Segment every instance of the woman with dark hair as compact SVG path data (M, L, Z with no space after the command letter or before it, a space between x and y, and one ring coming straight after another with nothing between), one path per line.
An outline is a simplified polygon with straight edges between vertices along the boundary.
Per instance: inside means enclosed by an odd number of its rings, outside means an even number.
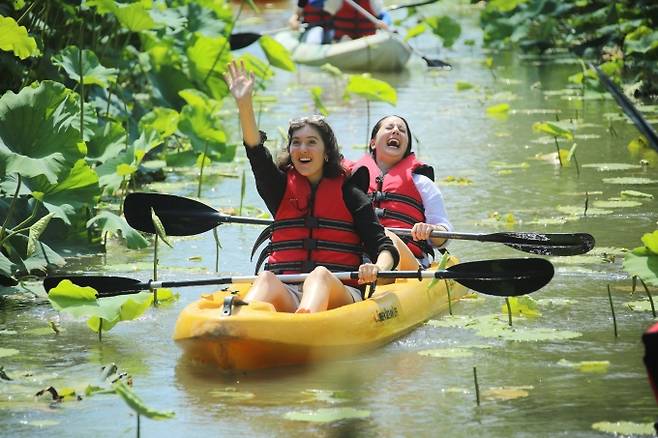
M440 190L434 183L434 171L432 167L418 161L412 151L412 136L408 123L403 117L392 115L380 119L373 128L369 144L369 153L352 165L352 170L367 166L370 173L369 193L381 223L386 227L411 228L411 236L403 240L387 230L386 234L392 239L400 255L399 270L406 270L429 266L429 255L434 253L432 247L439 247L445 244L445 239L429 237L433 230L449 231L453 228L448 219Z
M375 282L378 271L393 269L398 263L398 252L377 220L373 207L363 188L358 187L359 173L352 176L342 166L337 141L331 128L321 116L307 117L291 121L288 131L288 145L276 165L265 146L266 134L258 130L252 104L254 73L247 73L243 63L232 62L228 67L225 79L237 104L246 152L255 177L257 189L274 218L267 265L245 297L245 301L261 301L271 303L277 311L304 313L318 312L363 300L365 284ZM274 274L298 273L309 272L303 284L285 285ZM331 271L359 271L358 281L340 281ZM364 250L375 263L361 263Z

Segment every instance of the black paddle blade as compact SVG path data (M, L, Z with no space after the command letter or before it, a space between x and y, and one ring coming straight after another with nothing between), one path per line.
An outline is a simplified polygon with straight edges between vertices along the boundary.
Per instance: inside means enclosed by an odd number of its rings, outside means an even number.
M631 120L638 129L646 138L652 148L658 151L658 135L644 118L642 115L628 98L599 67L590 65L596 72L601 82L610 93L624 112Z
M123 277L70 275L72 276L58 276L46 277L43 282L43 286L47 293L52 289L58 286L62 280L69 280L78 286L85 287L92 287L97 291L99 297L109 294L115 295L118 292L143 290L144 288L140 281L134 279Z
M128 224L135 229L152 234L156 233L151 214L152 208L161 221L168 236L183 236L199 234L212 229L221 223L219 219L219 212L206 204L187 198L173 195L153 193L131 193L125 198L123 210Z
M229 38L229 43L231 50L236 50L241 49L250 45L259 39L263 35L261 34L248 32L244 33L231 34Z
M422 58L426 63L428 67L439 68L445 69L446 70L450 70L452 69L452 65L446 62L439 59L431 59L424 56L422 56Z
M533 292L548 284L554 274L553 265L547 260L539 258L518 258L511 259L490 260L462 263L450 267L446 270L454 275L457 282L475 291L489 295L502 296L518 296Z
M545 234L517 233L512 232L508 233L496 233L504 235L505 239L500 242L512 248L529 253L548 256L567 256L583 254L589 252L595 245L595 241L593 236L587 233L559 233Z

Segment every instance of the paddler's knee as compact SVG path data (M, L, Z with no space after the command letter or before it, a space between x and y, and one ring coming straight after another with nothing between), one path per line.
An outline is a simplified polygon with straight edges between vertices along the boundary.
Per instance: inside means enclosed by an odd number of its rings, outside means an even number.
M308 277L309 281L311 279L321 281L326 281L335 278L329 269L323 266L317 266L311 272Z

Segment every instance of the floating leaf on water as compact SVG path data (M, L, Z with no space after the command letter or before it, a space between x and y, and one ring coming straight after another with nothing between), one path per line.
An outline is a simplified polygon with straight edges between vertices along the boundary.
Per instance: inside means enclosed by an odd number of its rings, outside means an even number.
M646 247L639 247L624 255L623 269L632 276L637 276L643 280L647 285L658 286L658 255L653 253Z
M120 380L113 385L113 387L117 394L121 396L125 403L138 414L151 419L161 420L159 419L168 419L174 417L174 412L168 412L155 410L145 405L145 404L127 384Z
M524 169L529 168L529 164L525 162L517 163L508 163L501 161L490 161L489 166L494 168L497 169Z
M307 410L287 413L282 417L288 420L322 423L328 423L348 419L360 419L370 417L370 412L365 410L360 410L349 407L344 407L342 408L326 408L314 410Z
M39 327L27 330L24 332L25 334L36 335L52 335L56 334L56 333L51 326L46 326L48 327ZM65 331L61 328L58 328L59 331Z
M628 307L630 310L635 311L641 312L646 311L651 312L652 310L651 302L647 299L648 300L645 300L625 302L624 305Z
M456 185L463 186L472 184L473 182L470 178L466 177L445 176L441 181L440 179L439 185Z
M655 431L653 423L637 423L625 421L611 422L604 421L592 424L593 429L598 431L612 434L616 436L621 435L627 436L634 435L638 435L655 436Z
M474 85L468 82L462 81L457 81L455 84L457 92L458 91L463 91L468 90L474 88Z
M312 401L323 402L331 404L343 403L349 399L345 392L341 392L328 390L316 389L310 389L303 391L304 394L308 394L312 396Z
M487 108L486 111L486 115L497 120L507 120L510 109L510 105L506 103L502 103L500 104L494 105Z
M566 206L558 205L557 210L565 214L576 216L583 216L584 211L584 207L581 205L570 206ZM589 216L596 216L612 214L613 212L612 210L608 210L599 208L592 207L594 208L588 208L586 215Z
M188 257L188 260L191 261L202 261L202 256L196 255L197 256L192 256Z
M569 140L573 140L573 135L571 131L563 128L556 122L535 122L532 127L535 132L543 133L550 135L554 137L563 138Z
M441 348L439 349L424 350L418 352L419 355L424 356L439 358L461 358L473 356L473 352L472 352L465 348Z
M15 335L19 332L13 330L3 329L4 330L0 330L0 335Z
M638 169L642 167L639 165L623 163L588 163L581 166L583 168L594 168L599 171L616 171L623 170Z
M565 359L561 359L557 364L560 366L575 368L584 373L605 373L608 371L610 363L609 361L590 361L572 362Z
M455 394L470 394L471 392L469 389L460 387L449 387L447 388L442 388L441 391L442 393Z
M637 201L623 200L597 200L599 201L594 201L592 205L596 208L600 208L604 209L609 208L626 208L637 207L642 205L642 203ZM589 215L589 208L588 213Z
M636 198L653 199L654 195L638 191L630 190L624 190L619 194L623 197L621 198L627 197Z
M523 296L519 297L508 297L509 306L511 309L512 315L533 317L537 317L541 316L541 312L538 310L536 301L532 297L528 296ZM506 304L502 304L502 311L504 314L508 314L508 308Z
M19 353L19 350L14 349L10 348L4 348L0 347L0 358L5 357L7 357L15 355Z
M562 217L559 218L550 218L538 219L534 219L530 221L526 221L525 223L529 225L560 225L565 224L567 221L575 219L572 217L568 218Z
M513 174L513 171L509 169L502 169L504 170L499 170L497 173L497 175L502 176L510 175Z
M499 400L503 401L526 397L530 396L528 390L535 389L531 386L519 386L517 387L513 386L511 387L496 387L485 389L482 393L482 398L489 400Z
M237 400L235 401L244 400L248 400L254 398L256 395L250 392L245 392L239 391L235 388L228 387L223 389L211 390L209 393L210 397L217 398L228 400Z
M638 177L620 177L616 178L603 178L602 182L606 184L625 185L641 185L658 184L658 180L648 178Z

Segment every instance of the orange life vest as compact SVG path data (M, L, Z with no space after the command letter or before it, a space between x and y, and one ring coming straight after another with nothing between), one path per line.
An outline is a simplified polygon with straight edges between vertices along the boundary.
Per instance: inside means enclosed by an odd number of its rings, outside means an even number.
M336 13L333 18L335 33L334 37L337 41L346 35L353 39L375 34L376 30L376 26L359 12L346 2L343 2L342 6ZM357 3L374 16L376 15L372 9L369 0L355 0Z
M271 226L271 242L265 250L270 255L264 269L278 273L293 273L310 272L317 266L323 266L334 272L343 271L357 271L362 261L363 246L360 238L355 231L352 214L344 203L342 188L346 177L323 178L314 191L306 178L293 169L287 172L286 190L276 213L274 222ZM343 283L357 286L356 280Z
M426 219L421 197L413 181L413 171L424 164L416 160L415 155L411 153L396 164L384 175L370 154L366 155L354 164L352 170L364 166L368 168L370 175L370 182L368 192L372 200L381 223L385 227L395 227L411 229L416 222L425 222ZM433 254L433 250L428 243L415 241L411 237L403 236L402 238L416 257L422 258L427 254Z

